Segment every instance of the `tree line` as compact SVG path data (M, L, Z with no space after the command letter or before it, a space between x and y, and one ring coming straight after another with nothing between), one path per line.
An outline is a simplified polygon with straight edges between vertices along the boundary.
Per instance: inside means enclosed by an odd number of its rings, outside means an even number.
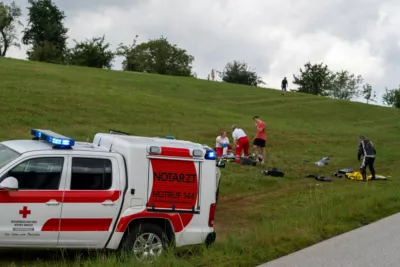
M21 43L29 47L27 53L28 60L68 65L74 65L110 69L116 56L123 56L123 71L134 71L179 76L185 76L196 77L192 66L194 57L176 45L171 43L163 36L157 39L153 39L139 44L137 40L138 36L134 38L131 45L119 44L116 50L111 49L111 44L105 40L105 36L97 36L84 40L73 40L72 48L67 46L68 30L63 23L67 16L52 0L28 0L28 21L22 32L22 39L18 41L16 27L22 24L20 20L22 9L13 2L8 5L0 1L0 55L4 57L11 46L19 47Z
M375 91L370 84L366 83L361 75L356 75L346 70L335 72L329 69L327 65L322 63L316 64L312 64L309 62L304 65L304 69L300 68L300 73L297 75L293 75L293 83L298 86L298 92L300 92L329 97L338 99L351 100L359 97L363 97L367 103L373 102L377 102L376 98L377 96ZM390 107L400 108L400 85L399 88L389 89L385 88L385 92L382 96L382 103Z
M132 43L128 45L120 43L116 50L111 49L111 44L105 40L105 36L97 36L81 41L73 40L73 47L67 47L68 29L64 26L65 14L52 0L28 0L28 22L23 31L22 40L17 40L17 26L23 26L20 20L22 10L13 2L7 5L0 1L0 56L4 57L9 49L14 46L19 47L21 43L28 46L27 56L28 60L68 65L72 65L110 69L116 56L123 56L122 67L124 71L130 71L179 76L196 77L193 68L194 57L185 50L169 42L167 38L163 37L151 39L146 42L138 43L138 35L134 37ZM299 88L295 91L339 99L350 100L363 96L367 103L376 102L376 92L369 83L365 83L361 75L356 75L346 70L336 72L331 70L324 63L314 64L307 62L297 75L293 75L293 83ZM265 83L257 73L245 62L235 60L227 63L222 71L217 71L223 82L258 86ZM389 106L400 108L400 85L397 89L386 89L382 99L382 103Z

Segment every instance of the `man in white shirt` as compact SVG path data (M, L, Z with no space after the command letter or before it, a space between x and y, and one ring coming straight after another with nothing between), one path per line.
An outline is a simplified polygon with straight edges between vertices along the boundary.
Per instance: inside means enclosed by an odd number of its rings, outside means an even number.
M247 158L249 154L249 147L250 147L248 138L244 131L240 128L237 128L236 125L232 125L232 134L235 150L235 162L240 163L240 158L243 150L245 158L246 156Z

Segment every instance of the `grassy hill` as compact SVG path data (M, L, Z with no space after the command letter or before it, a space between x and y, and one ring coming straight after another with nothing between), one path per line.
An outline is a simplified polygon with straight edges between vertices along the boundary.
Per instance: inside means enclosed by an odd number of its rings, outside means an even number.
M252 138L255 131L252 117L257 114L267 123L268 145L267 168L276 167L285 172L285 178L270 178L260 174L261 167L239 167L232 163L222 170L222 181L216 217L217 231L217 243L210 249L168 257L160 266L254 266L391 214L400 211L400 183L397 178L400 174L400 111L395 109L337 100L290 92L284 97L279 91L193 79L53 65L7 59L1 58L0 63L0 125L0 139L30 138L30 127L47 128L82 141L93 137L95 133L116 129L138 135L155 136L173 135L178 138L212 144L220 130L229 130L232 123L242 127ZM361 133L373 141L377 150L376 170L379 174L392 176L391 180L371 182L366 184L338 178L331 183L321 183L305 176L309 174L321 174L329 176L338 168L358 168L360 163L356 160L357 138ZM41 262L24 262L38 256L2 254L2 266L67 266L71 266L68 258L63 262L55 263L46 258ZM130 266L130 258L118 263L112 257L99 259L89 258L85 266ZM331 157L331 164L325 167L317 167L312 163L325 156ZM305 158L312 162L305 163Z

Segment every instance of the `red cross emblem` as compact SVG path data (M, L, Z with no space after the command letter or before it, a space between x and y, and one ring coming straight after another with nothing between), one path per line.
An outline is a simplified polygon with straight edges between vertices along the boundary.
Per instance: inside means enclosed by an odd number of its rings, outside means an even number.
M19 214L22 215L23 218L27 218L28 217L26 216L31 214L31 210L30 209L29 211L27 206L24 206L22 210L19 210Z

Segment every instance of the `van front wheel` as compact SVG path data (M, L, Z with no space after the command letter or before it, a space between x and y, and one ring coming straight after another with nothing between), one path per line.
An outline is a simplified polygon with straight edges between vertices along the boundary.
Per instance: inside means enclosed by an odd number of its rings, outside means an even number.
M163 231L158 225L152 224L147 224L145 223L134 226L133 231L129 232L126 237L122 245L123 252L133 253L137 260L142 261L150 262L155 260L162 255L166 244L168 244L168 240L166 235Z

